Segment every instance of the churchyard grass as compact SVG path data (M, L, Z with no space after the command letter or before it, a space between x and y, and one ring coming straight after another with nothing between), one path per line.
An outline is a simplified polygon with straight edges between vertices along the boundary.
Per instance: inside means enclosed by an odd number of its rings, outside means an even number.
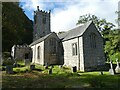
M102 88L102 90L110 89L110 88L115 90L119 90L120 82L120 74L114 75L110 75L108 71L103 71L103 75L100 74L100 71L88 72L83 72L77 71L79 72L72 73L71 69L66 67L59 68L57 65L53 67L52 72L53 70L52 74L48 74L50 67L47 68L49 69L46 69L42 66L36 65L35 70L30 71L29 72L29 67L14 68L13 71L24 71L28 70L27 72L21 72L13 74L6 74L5 71L1 71L3 72L2 77L3 75L2 82L3 88ZM21 70L18 70L19 69ZM42 71L39 71L40 70Z

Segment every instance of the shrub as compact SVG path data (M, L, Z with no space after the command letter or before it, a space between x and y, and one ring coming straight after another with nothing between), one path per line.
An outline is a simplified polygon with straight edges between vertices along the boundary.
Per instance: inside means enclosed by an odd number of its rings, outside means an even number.
M5 58L9 58L11 56L10 53L11 52L3 52L2 56L5 60Z
M13 60L10 58L6 59L3 60L3 64L2 65L4 66L9 65L13 65L14 64L14 60Z

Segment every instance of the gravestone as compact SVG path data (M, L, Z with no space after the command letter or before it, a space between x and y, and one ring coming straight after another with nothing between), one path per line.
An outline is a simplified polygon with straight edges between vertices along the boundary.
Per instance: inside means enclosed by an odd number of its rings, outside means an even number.
M76 72L77 71L77 67L75 66L73 67L72 68L72 72Z
M29 59L25 59L24 62L25 62L25 66L29 66L30 64L30 60Z
M7 74L13 74L13 64L14 62L11 58L10 56L7 60L6 71Z
M101 70L100 75L103 75L103 71L102 72Z
M64 66L60 65L59 64L59 68L62 68Z
M52 74L52 70L53 66L51 66L49 70L49 74Z
M48 69L48 63L46 63L45 68L46 69Z
M35 65L30 65L30 70L34 70L35 69Z
M6 73L9 74L13 74L13 66L11 65L7 65L6 68Z
M18 67L18 66L16 59L13 65L14 67Z
M110 67L109 72L112 76L113 75L115 74L115 70L114 72L112 61L110 59L110 66L111 68Z
M116 73L120 73L120 68L119 64L118 59L116 59L117 65L115 69Z

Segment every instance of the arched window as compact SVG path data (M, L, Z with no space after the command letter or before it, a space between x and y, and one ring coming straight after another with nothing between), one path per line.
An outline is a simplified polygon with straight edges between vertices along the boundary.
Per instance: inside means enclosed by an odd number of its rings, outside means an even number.
M96 34L95 33L91 33L90 36L90 44L91 48L96 48Z
M40 59L40 46L38 46L37 49L37 58Z
M72 46L72 53L73 57L75 55L77 55L77 43L73 43Z
M55 54L57 51L57 42L55 38L51 38L50 40L51 52L53 54Z

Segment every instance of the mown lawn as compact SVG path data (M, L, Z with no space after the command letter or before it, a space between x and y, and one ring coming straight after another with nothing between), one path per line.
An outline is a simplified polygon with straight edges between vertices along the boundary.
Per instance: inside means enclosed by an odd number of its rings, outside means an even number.
M24 70L27 67L22 67L23 72L19 72L15 74L6 74L5 71L2 71L2 88L102 88L102 90L104 89L104 90L112 88L114 90L119 90L120 88L120 74L114 75L109 75L109 72L105 71L104 71L102 76L99 71L91 72L80 72L72 73L70 68L65 67L59 68L58 66L54 66L52 74L48 74L48 70L50 69L45 69L42 67L37 65L35 70L29 71L28 69L25 73ZM16 71L16 68L14 68L14 71ZM21 69L20 67L19 69ZM18 68L17 69L18 71Z

